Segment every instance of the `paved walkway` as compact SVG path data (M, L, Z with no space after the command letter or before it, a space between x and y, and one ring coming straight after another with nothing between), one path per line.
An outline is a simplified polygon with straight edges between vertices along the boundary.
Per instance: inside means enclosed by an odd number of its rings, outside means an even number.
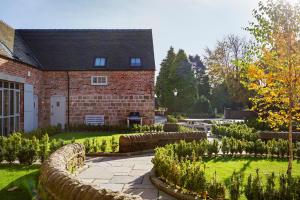
M140 195L143 199L148 200L173 200L173 198L163 192L158 190L155 186L153 186L149 178L149 177L153 172L153 164L150 162L154 155L148 154L148 155L129 157L108 157L88 158L85 164L89 167L85 169L78 174L79 178L86 182L95 184L102 188L110 189L114 191L121 191L125 193L130 194Z

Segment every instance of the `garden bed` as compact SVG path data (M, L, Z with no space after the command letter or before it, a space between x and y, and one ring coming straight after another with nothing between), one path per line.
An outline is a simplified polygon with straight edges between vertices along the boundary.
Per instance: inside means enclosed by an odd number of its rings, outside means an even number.
M182 141L177 144L171 144L156 149L155 156L153 160L155 172L158 178L168 184L167 190L172 191L177 190L175 197L178 193L192 195L205 199L208 196L213 199L223 199L228 198L236 200L239 199L253 199L253 194L262 196L273 195L281 196L281 199L299 199L300 197L300 163L298 159L293 162L293 168L292 177L288 177L286 173L288 162L284 155L280 156L268 154L255 155L251 153L245 154L234 153L230 154L220 154L218 150L223 144L219 145L215 142L204 141L188 143ZM240 198L233 198L233 195L238 195ZM215 149L213 152L209 149Z

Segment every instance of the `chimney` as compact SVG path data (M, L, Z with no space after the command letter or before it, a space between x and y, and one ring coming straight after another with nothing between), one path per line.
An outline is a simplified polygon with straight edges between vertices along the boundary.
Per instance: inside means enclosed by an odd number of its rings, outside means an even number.
M11 27L1 20L0 21L0 42L6 46L11 52L13 52L14 42L15 30Z

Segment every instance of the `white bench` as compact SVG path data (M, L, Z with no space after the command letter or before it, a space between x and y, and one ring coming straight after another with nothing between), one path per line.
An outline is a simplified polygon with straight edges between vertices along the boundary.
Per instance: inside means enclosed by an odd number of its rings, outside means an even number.
M85 115L85 124L90 125L104 125L104 115Z

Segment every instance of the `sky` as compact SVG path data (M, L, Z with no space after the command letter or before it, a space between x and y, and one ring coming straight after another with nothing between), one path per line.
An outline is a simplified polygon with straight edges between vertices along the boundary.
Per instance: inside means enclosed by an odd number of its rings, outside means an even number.
M52 28L56 29L63 28L74 28L78 29L91 28L115 28L119 29L124 28L151 28L153 32L154 46L157 75L162 61L166 54L171 45L177 50L180 48L185 50L187 54L197 54L202 55L206 47L213 48L217 40L221 40L225 36L232 33L247 37L247 33L243 29L252 19L252 10L257 7L258 0L0 0L0 19L15 28Z

